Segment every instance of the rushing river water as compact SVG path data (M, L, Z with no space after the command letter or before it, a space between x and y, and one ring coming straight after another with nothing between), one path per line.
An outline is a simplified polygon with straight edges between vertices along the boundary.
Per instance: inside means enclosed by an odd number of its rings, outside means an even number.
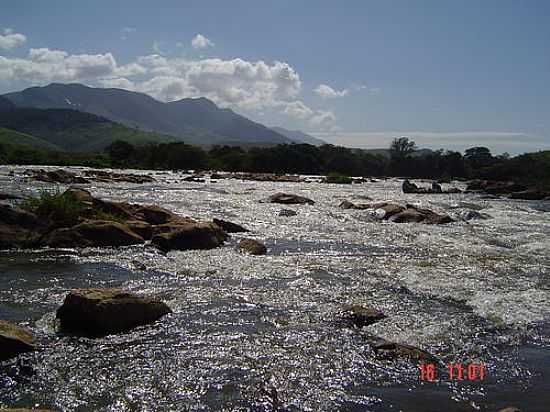
M42 350L5 362L0 365L0 408L41 406L63 411L399 411L493 411L512 404L528 411L550 411L550 220L547 203L483 199L474 195L404 195L396 178L356 185L262 182L231 180L201 183L183 182L184 174L151 172L159 182L145 185L101 183L81 185L97 197L163 206L184 215L207 221L217 216L243 225L269 248L266 256L242 255L235 250L241 234L234 234L224 247L206 251L160 252L146 245L111 249L0 251L0 317L29 327L38 338ZM71 287L116 287L157 296L167 302L174 312L151 325L119 335L90 339L59 335L52 326L56 311ZM416 203L456 217L475 207L493 218L487 220L461 221L446 225L398 224L374 221L367 211L338 209L341 200L364 202L366 198ZM439 357L443 363L485 364L486 375L483 381L450 380L444 367L438 370L435 382L420 381L418 364L407 360L382 360L374 354L369 343L375 336L420 347ZM342 306L348 304L371 304L389 317L360 331L339 322ZM1 192L27 195L55 185L24 180L21 168L0 167ZM304 195L316 201L315 205L280 205L258 202L277 191ZM277 216L282 208L296 210L296 217Z

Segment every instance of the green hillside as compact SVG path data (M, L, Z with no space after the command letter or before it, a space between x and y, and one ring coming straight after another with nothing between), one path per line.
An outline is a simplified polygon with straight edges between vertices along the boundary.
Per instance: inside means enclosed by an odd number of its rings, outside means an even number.
M104 118L91 114L68 109L42 109L18 108L17 109L0 113L0 127L14 131L19 132L19 135L10 137L6 135L4 143L21 144L38 148L75 152L101 151L116 140L123 140L138 146L149 143L165 143L177 141L174 137L152 132L143 131L112 122ZM26 136L25 140L20 136Z
M0 127L0 144L11 145L25 146L32 147L39 149L54 150L61 150L58 146L42 139L23 133L18 132L14 130L3 128Z

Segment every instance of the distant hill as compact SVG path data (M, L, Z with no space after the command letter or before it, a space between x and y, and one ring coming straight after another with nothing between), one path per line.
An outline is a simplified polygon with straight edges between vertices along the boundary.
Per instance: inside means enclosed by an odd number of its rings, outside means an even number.
M0 144L12 145L19 146L25 146L40 149L45 149L49 150L58 151L62 150L61 148L49 142L39 138L24 133L16 132L18 131L2 128L0 128Z
M0 112L3 111L10 110L16 107L15 106L10 100L1 96L0 97Z
M302 132L298 130L290 130L280 127L272 127L271 129L280 134L295 142L300 143L305 143L318 146L328 143L320 139L312 136Z
M32 87L19 92L10 93L3 95L18 107L49 109L71 109L94 114L125 125L176 137L187 143L206 145L229 141L283 143L289 143L290 139L229 109L221 109L207 98L185 99L168 103L160 102L145 94L121 89L94 88L78 84L63 84L53 83L44 87Z
M173 137L130 128L95 115L68 109L43 109L17 108L12 110L0 112L0 127L4 130L3 137L4 143L21 144L38 148L76 152L93 151L100 151L116 140L124 140L136 145L140 145L148 143L164 143L176 141Z

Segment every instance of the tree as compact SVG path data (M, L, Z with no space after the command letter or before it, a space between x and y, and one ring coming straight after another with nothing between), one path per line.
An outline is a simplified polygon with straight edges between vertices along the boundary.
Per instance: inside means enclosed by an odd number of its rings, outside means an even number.
M402 137L398 138L395 138L392 142L390 146L390 154L392 158L399 159L403 159L409 157L417 148L416 143L407 137Z
M134 150L134 146L129 143L125 141L120 140L116 140L108 146L105 150L113 160L120 162L126 160L133 154Z
M474 169L485 166L491 163L493 157L490 151L487 147L473 147L465 150L464 158Z

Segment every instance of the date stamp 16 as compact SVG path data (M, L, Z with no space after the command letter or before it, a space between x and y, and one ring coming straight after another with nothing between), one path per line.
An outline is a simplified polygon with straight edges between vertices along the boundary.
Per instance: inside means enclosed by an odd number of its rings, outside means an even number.
M472 363L468 364L454 363L448 363L446 369L448 380L458 380L479 381L483 381L486 375L485 363ZM419 380L426 381L434 381L437 377L437 369L435 364L429 363L422 363L418 365L420 372Z

